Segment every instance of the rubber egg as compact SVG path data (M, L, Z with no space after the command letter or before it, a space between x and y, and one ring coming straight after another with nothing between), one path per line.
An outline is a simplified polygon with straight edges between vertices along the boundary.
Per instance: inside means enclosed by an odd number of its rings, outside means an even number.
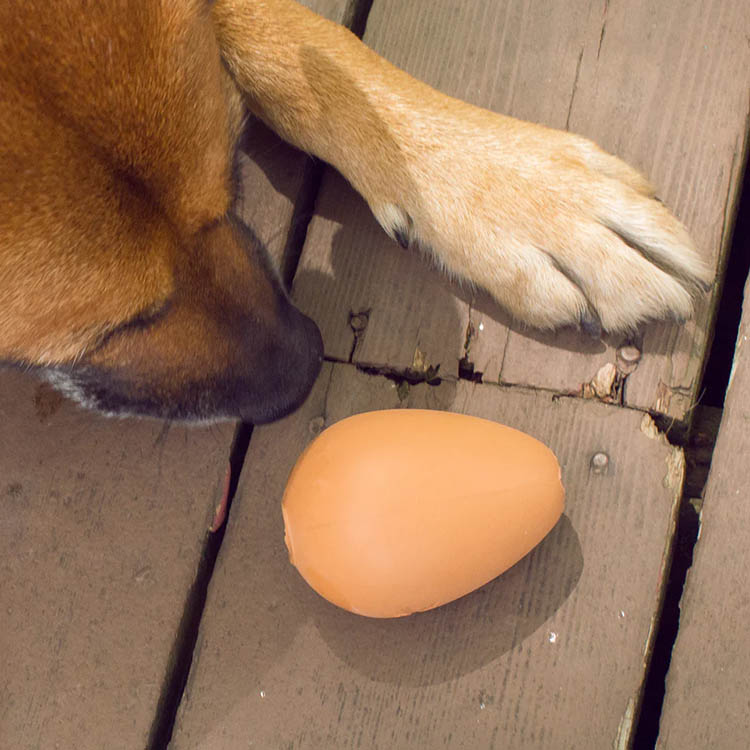
M291 561L313 589L337 606L358 614L381 618L402 616L436 607L473 591L515 564L545 537L563 513L564 495L557 458L544 444L524 433L488 420L440 411L403 409L369 412L349 417L324 430L305 450L290 475L282 502L286 543Z

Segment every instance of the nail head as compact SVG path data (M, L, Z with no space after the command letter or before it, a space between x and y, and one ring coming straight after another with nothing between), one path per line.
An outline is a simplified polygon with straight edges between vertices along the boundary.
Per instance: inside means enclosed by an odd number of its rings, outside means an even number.
M602 474L606 472L609 464L609 458L607 454L603 452L597 452L591 457L590 465L594 474Z

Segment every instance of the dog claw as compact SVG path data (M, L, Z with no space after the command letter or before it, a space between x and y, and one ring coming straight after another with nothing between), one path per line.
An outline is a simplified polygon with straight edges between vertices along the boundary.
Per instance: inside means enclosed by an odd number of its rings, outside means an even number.
M580 323L581 328L586 334L595 339L601 338L602 332L602 325L598 316L592 310L587 310L583 316Z
M408 249L410 243L408 233L401 228L395 227L393 231L394 236L399 245L404 249Z
M407 250L410 246L412 237L414 236L414 222L411 216L403 209L396 205L391 203L386 203L376 207L371 205L371 207L376 218L387 234L403 248Z

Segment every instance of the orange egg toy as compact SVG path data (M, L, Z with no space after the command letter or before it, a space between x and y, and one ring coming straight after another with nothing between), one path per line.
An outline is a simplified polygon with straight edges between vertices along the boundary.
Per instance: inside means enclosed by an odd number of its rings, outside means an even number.
M305 450L290 475L282 503L289 558L310 586L329 601L351 612L372 617L397 617L437 607L475 590L517 562L545 537L563 513L564 495L557 458L544 444L520 431L484 419L441 411L401 409L370 412L348 417L325 430Z

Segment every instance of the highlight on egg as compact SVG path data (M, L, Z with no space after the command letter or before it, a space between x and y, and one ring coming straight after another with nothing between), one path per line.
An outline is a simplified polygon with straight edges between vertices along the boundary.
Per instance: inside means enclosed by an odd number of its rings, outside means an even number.
M313 589L330 602L354 613L379 618L398 617L440 606L471 592L501 574L532 550L553 528L563 512L564 495L559 464L551 450L530 435L492 421L461 414L429 410L397 409L356 414L327 428L307 447L291 472L282 502L286 543L292 563Z

